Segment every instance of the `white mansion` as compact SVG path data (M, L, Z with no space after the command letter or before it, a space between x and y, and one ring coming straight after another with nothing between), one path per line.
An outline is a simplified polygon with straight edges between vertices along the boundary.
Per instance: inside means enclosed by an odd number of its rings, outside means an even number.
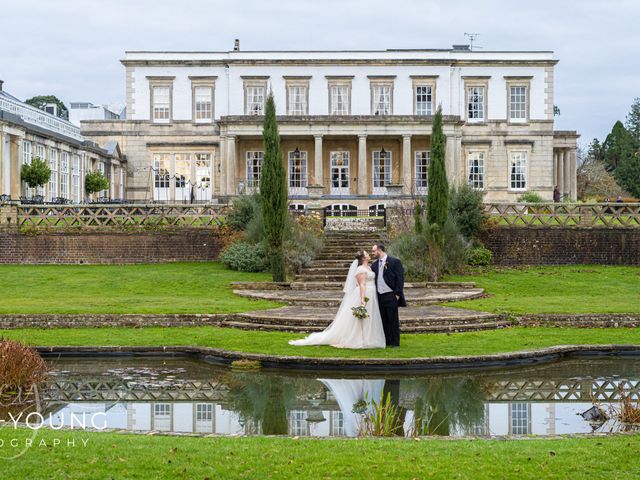
M263 156L262 127L265 97L272 90L276 102L283 155L287 170L291 204L298 208L307 204L365 208L384 203L390 195L407 197L426 193L432 119L438 105L443 109L446 140L446 165L450 183L467 183L486 192L486 201L513 201L525 191L534 191L550 201L555 184L565 196L576 197L576 131L554 131L554 58L552 52L476 52L463 45L441 50L331 51L240 51L238 41L233 52L127 52L124 60L126 84L126 120L94 120L82 122L82 134L102 145L117 140L128 161L127 199L139 201L216 201L251 192L258 184Z

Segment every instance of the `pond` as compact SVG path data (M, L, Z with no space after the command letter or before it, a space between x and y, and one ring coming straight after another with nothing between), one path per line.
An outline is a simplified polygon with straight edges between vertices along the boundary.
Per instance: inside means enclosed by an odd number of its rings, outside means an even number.
M591 407L593 399L605 407L618 401L620 384L637 402L640 388L640 356L577 358L544 365L451 373L394 375L297 372L268 370L240 372L187 357L128 357L66 358L47 359L53 371L46 392L46 421L53 426L67 425L85 415L96 415L95 427L142 432L153 431L232 435L357 436L363 421L361 402L388 395L397 409L401 435L409 435L417 428L420 434L451 436L554 435L621 431L629 428L613 420L593 425L578 415Z

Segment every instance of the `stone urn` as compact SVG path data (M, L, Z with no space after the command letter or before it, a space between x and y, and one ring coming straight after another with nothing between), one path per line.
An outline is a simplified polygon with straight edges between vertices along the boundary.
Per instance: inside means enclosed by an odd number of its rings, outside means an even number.
M318 199L322 197L324 190L324 186L315 184L316 185L308 185L307 190L309 198L314 199Z

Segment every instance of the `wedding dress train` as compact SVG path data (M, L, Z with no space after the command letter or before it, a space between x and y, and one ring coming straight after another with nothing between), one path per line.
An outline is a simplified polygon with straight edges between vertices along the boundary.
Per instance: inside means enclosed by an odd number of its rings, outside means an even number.
M351 266L343 290L345 294L339 309L332 322L324 331L313 333L304 339L288 341L292 345L299 346L322 345L329 345L339 348L357 349L378 348L385 348L386 342L379 308L375 283L375 275L369 268L358 266L356 260ZM360 274L366 274L365 295L369 300L366 306L368 317L364 319L358 319L353 316L351 308L361 305L359 288L356 277Z

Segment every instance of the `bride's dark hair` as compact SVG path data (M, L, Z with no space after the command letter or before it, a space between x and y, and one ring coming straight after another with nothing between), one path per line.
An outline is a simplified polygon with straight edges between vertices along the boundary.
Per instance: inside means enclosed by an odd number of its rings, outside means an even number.
M364 263L365 257L365 252L362 250L359 250L355 256L355 258L358 262L358 265L362 265Z

